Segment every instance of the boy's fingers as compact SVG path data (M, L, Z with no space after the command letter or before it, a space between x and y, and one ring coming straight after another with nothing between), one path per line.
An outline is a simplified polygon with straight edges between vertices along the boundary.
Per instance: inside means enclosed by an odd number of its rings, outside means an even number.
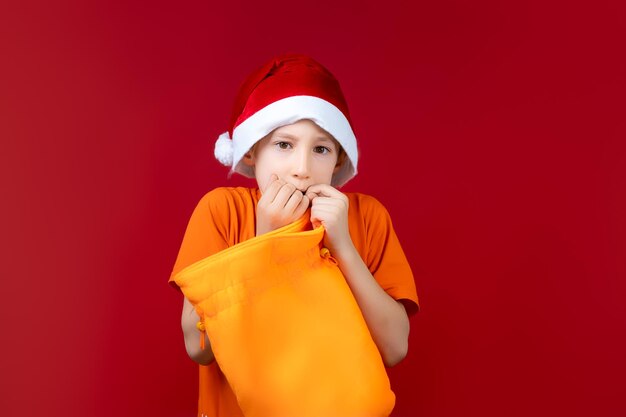
M310 202L309 198L305 195L303 195L301 200L299 204L294 213L296 218L300 218L305 213L309 206Z
M345 195L331 186L326 184L317 184L312 186L307 189L307 195L312 201L315 200L315 205L323 202L334 203L333 199L334 200L338 200L342 202L345 206L347 208L349 204L349 201L346 195Z
M319 196L317 194L312 192L308 190L307 190L305 194L311 201L317 197Z
M291 195L288 200L284 207L287 212L292 212L296 211L296 210L300 204L304 196L303 195L299 190L295 190Z
M323 224L321 220L316 216L311 215L311 216L310 220L313 227L313 228L317 228L319 226Z
M343 203L342 201L335 198L323 197L317 197L314 202L314 206L318 208L329 207L336 207L341 208L343 207Z
M276 179L269 183L263 195L267 200L267 201L272 202L275 198L277 194L280 190L283 185L284 185L284 181L278 179L278 177L273 174L271 178L275 177Z
M329 197L340 198L344 195L342 193L333 187L327 184L317 184L310 186L307 190L307 195L311 194L316 196L322 196Z
M275 196L272 203L277 205L282 208L286 205L289 199L296 190L296 188L293 184L287 183L283 183L280 189Z

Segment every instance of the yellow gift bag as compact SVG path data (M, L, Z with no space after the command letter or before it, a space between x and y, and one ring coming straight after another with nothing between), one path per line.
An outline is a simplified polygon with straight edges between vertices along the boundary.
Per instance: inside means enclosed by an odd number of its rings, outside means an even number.
M245 416L250 417L367 417L389 416L395 401L381 357L348 285L335 261L321 245L325 229L304 230L309 223L305 216L294 223L231 247L188 266L175 276L175 281L203 319L216 360L229 383Z

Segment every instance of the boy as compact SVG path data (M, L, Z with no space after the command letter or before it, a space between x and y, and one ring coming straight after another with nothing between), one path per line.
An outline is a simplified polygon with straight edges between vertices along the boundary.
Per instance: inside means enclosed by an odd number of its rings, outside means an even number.
M231 171L256 179L259 189L235 188L217 188L203 197L191 217L170 281L185 267L230 247L281 228L307 215L313 228L321 224L325 231L323 243L337 263L357 303L384 364L392 367L406 357L409 328L408 315L418 311L418 302L411 271L394 231L388 213L380 203L371 197L356 193L344 194L337 190L357 173L358 153L346 103L337 81L325 68L308 56L290 54L275 58L251 74L241 86L235 103L229 129L216 142L215 155L223 164L231 166ZM200 365L200 383L199 416L243 416L232 390L214 358L208 336L197 325L200 319L189 300L185 298L181 320L188 355Z

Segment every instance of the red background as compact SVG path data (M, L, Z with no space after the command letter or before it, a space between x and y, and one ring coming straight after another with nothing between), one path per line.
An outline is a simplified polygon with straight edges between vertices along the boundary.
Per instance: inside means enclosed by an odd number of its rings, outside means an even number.
M337 75L349 102L362 154L359 176L343 189L373 194L387 206L414 271L423 311L413 318L409 357L389 373L398 399L394 416L623 416L626 363L626 235L625 10L622 2L515 2L442 0L434 2L319 2L111 2L3 2L0 11L0 101L3 263L0 416L193 416L196 404L196 367L185 355L179 324L181 297L166 285L190 213L200 197L214 186L253 184L233 177L211 157L214 139L225 130L234 93L243 76L277 52L309 53Z

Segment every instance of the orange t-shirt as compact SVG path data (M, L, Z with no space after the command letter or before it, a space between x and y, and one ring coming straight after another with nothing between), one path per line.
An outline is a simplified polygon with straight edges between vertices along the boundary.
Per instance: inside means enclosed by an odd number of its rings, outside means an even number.
M256 207L261 194L259 190L241 187L219 187L204 195L196 207L190 219L169 282L177 289L173 277L184 268L222 250L247 240L255 236ZM353 243L370 271L381 287L394 299L401 300L406 307L409 315L414 314L418 309L418 300L412 273L392 225L390 217L384 206L373 197L358 193L345 193L349 200L349 230ZM199 365L199 417L232 417L243 416L235 396L217 363L214 361L207 366Z

